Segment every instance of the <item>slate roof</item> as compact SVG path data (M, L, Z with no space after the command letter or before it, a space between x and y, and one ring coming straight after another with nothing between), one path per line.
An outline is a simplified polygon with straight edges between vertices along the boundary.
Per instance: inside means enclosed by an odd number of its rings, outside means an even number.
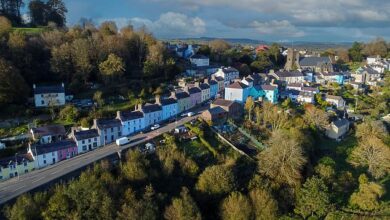
M197 87L191 87L190 89L189 87L189 92L190 94L201 93L201 89Z
M160 101L162 106L170 105L173 104L177 103L177 100L173 98L164 98L166 99L161 99Z
M222 113L227 113L227 111L222 108L218 106L216 107L211 108L207 111L210 112L211 115L214 115Z
M210 59L206 56L201 54L196 54L194 55L193 55L189 58L196 59Z
M290 83L286 86L289 87L302 87L302 83Z
M248 86L240 82L235 82L231 84L226 88L239 89L243 89L248 88Z
M234 101L222 99L217 99L211 104L215 105L228 107L232 105L233 103L234 105Z
M314 97L314 94L313 93L301 91L300 93L299 91L299 96L306 97Z
M160 111L162 110L162 107L161 106L157 104L152 104L148 103L146 104L142 107L142 111L145 113L148 113Z
M98 131L95 129L91 129L89 130L84 130L78 131L74 131L74 135L75 139L79 141L80 140L88 139L92 138L99 137Z
M245 78L249 78L253 80L254 84L257 84L261 82L262 78L259 74L253 74L248 76Z
M301 77L305 76L300 72L298 71L288 72L290 71L285 71L283 72L279 71L274 74L277 75L279 77Z
M36 128L33 128L31 129L34 135L42 136L46 136L51 135L51 136L58 135L66 135L65 127L62 125L49 125L40 127Z
M121 111L119 115L119 119L122 121L128 121L136 119L143 118L144 116L144 114L142 112L138 111Z
M210 86L209 85L205 83L201 83L199 86L201 90L205 90L210 88Z
M225 73L238 72L238 70L232 67L224 67L226 68L222 68L222 71Z
M374 69L370 67L363 67L363 71L365 71L369 74L374 74L372 75L379 74L379 72Z
M61 85L44 86L38 86L38 84L34 90L34 94L38 95L39 94L56 93L65 93L65 88Z
M190 97L188 93L186 92L179 92L175 94L176 98L178 99L182 99Z
M210 80L209 83L211 85L217 85L219 83L215 80Z
M214 78L218 81L224 81L224 78L220 76L217 76Z
M349 121L347 119L343 118L342 119L338 119L332 122L335 126L339 128L349 124Z
M64 140L57 142L45 144L40 144L32 146L31 149L34 154L38 154L39 155L60 150L67 149L72 147L76 147L76 143L72 140L66 139L68 140Z
M11 164L14 165L15 157L16 156L9 156L11 157L1 158L0 161L0 167L7 167ZM27 160L31 162L33 160L26 154L19 155L19 153L16 157L17 163L20 164Z
M96 119L96 122L97 128L102 129L112 128L117 127L121 127L121 123L119 119Z
M300 59L299 64L302 66L316 66L324 63L327 64L331 64L332 62L329 57L304 57Z
M268 85L261 85L261 88L264 90L272 90L272 91L278 88L276 86Z

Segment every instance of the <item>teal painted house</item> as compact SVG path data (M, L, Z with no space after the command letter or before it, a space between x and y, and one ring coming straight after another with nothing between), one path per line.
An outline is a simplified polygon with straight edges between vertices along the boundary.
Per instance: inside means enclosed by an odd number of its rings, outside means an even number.
M279 96L278 92L278 88L277 86L267 85L260 85L262 86L257 86L251 87L250 91L249 96L252 96L255 100L262 99L260 100L265 100L275 104L276 103L278 102L278 96Z

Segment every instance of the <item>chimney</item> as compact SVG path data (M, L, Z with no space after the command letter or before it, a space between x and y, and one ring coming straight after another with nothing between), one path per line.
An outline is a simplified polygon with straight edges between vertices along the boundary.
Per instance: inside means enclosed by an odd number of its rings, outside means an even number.
M161 105L161 96L160 95L156 95L155 98L155 100L156 104Z
M121 118L120 115L121 117L121 112L119 111L117 111L117 114L116 119L120 119Z
M199 87L200 85L200 83L199 82L195 82L195 87Z
M97 128L97 119L95 119L97 118L93 119L93 127L96 128Z
M142 103L141 103L137 105L137 110L142 111Z
M204 78L204 83L207 84L209 84L209 79L207 77L205 80Z
M36 89L36 84L33 84L33 89Z
M184 89L185 92L189 93L189 87L187 86L185 86Z

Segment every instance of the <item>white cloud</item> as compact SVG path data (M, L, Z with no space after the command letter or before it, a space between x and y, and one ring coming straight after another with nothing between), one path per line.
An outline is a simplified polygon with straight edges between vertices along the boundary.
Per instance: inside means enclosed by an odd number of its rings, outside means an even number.
M254 21L248 26L253 28L259 32L260 34L271 35L282 35L285 37L302 37L305 35L303 31L299 30L287 20L283 20L279 21L275 20L264 22Z
M162 37L169 37L173 36L182 37L198 36L206 32L206 24L201 18L197 17L189 17L186 15L179 13L172 12L168 12L160 15L159 19L152 21L153 20L138 17L130 18L101 19L101 21L108 20L112 20L117 23L118 27L122 27L126 25L131 24L137 28L144 26L153 33L157 36Z

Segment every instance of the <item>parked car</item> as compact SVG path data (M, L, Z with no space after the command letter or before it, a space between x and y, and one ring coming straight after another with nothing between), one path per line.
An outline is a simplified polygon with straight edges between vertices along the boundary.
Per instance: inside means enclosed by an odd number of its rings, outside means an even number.
M129 139L127 137L123 137L118 139L117 138L116 143L119 147L120 146L130 143Z
M159 124L156 124L152 126L151 129L151 130L155 130L161 127L160 126Z
M195 115L195 113L193 112L188 112L187 115L189 117L191 117Z

